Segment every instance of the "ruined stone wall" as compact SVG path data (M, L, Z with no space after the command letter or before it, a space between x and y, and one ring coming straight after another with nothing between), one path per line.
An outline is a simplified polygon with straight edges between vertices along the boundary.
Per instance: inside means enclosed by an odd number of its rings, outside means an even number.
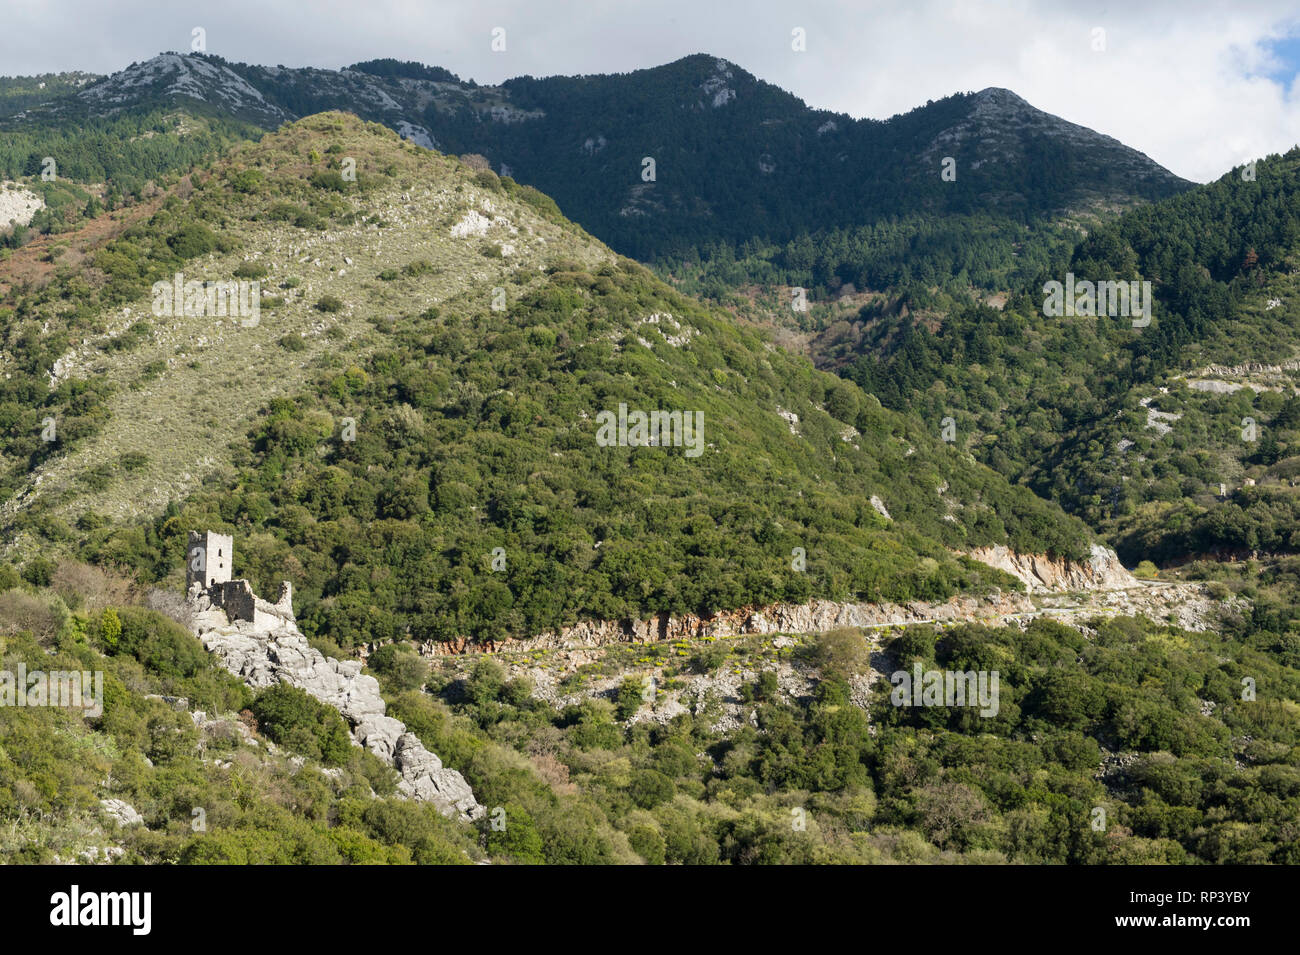
M212 590L214 602L224 609L230 621L246 621L255 624L258 600L254 594L248 581L242 579L224 582Z
M261 629L271 630L287 625L297 625L292 605L292 585L286 581L281 583L276 603L271 603L259 597L253 592L250 582L245 579L222 581L210 586L192 581L187 591L191 601L206 600L210 606L217 607L224 611L231 622L241 621L250 623Z
M274 629L286 624L292 625L297 623L290 607L285 607L279 604L272 604L260 598L254 597L254 617L241 619L250 619L259 629Z

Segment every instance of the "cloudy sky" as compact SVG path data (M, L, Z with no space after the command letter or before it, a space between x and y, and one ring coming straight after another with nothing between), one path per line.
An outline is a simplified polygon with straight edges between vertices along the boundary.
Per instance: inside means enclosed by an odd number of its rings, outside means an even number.
M461 0L226 0L188 3L181 0L3 0L0 10L0 75L80 69L107 73L165 50L188 51L195 26L205 30L207 51L241 62L336 67L374 57L420 60L487 84L516 76L630 71L701 51L724 57L819 107L880 119L955 92L998 86L1011 88L1037 107L1116 137L1187 178L1203 182L1246 160L1300 143L1300 4L1295 0L1153 0L1093 2L1082 0L736 0ZM505 52L492 51L492 30L505 29ZM794 30L804 30L806 50L792 50Z

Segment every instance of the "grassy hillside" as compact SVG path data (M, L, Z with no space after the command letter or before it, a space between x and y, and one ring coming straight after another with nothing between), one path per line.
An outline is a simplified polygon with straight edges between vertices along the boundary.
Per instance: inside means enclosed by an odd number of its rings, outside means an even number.
M1008 413L1049 397L1080 402L1074 427L1109 419L1091 403L1116 367L1141 367L1127 329L1056 330L1017 300L936 334L878 329L891 354L896 411L673 289L566 221L546 196L342 114L321 114L242 146L119 218L94 217L35 280L9 281L0 306L0 669L97 669L105 675L105 712L94 717L55 707L0 707L0 857L21 863L109 857L129 862L402 863L1296 863L1298 640L1295 561L1191 569L1223 603L1224 622L1203 633L1127 618L993 628L976 625L678 641L574 652L530 647L430 661L413 653L413 640L528 635L582 618L696 612L814 596L931 601L1011 581L954 553L984 543L1079 557L1090 542L1086 527L976 460L1002 446L1049 451L1053 424ZM392 712L468 782L490 815L472 827L395 797L391 771L345 741L337 714L283 689L253 693L223 672L184 627L144 606L149 584L179 591L187 531L207 527L236 534L235 571L264 593L290 578L303 631L326 653L367 655ZM888 674L917 663L928 669L999 671L998 713L982 720L971 708L891 706ZM262 282L257 323L235 316L154 314L152 284L182 271L188 280ZM701 414L698 447L601 445L597 415L619 407ZM1216 402L1196 425L1209 431L1251 407L1279 425L1294 414L1285 398L1183 392L1170 362L1167 402ZM1269 274L1211 273L1205 289L1246 306L1287 279L1280 243L1256 248ZM944 442L932 413L961 388L956 443ZM1156 316L1210 341L1215 322L1187 309ZM143 822L122 827L105 816L104 799L129 802ZM1041 366L1060 341L1072 343L1055 378ZM1256 319L1282 335L1287 321L1262 302ZM939 369L935 341L967 350ZM1240 376L1279 384L1287 373L1245 369ZM1083 354L1115 359L1090 376Z

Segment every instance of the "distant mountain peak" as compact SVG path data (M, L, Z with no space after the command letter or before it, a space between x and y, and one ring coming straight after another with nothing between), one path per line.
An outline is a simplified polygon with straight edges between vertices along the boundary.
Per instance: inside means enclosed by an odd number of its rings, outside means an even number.
M740 69L737 65L720 56L705 52L701 52L685 56L658 67L651 67L648 69L670 69L681 67L696 68L721 71L729 69L734 71Z
M1002 87L987 87L973 94L977 99L984 99L1003 100L1013 102L1025 102L1022 98L1011 89Z
M241 76L219 60L194 53L184 54L165 52L141 63L136 63L79 92L76 98L110 113L133 106L144 95L160 98L184 98L230 111L245 118L279 123L291 117L286 111L267 102L263 94Z
M1187 184L1144 154L1107 135L1039 109L1008 88L989 87L965 97L968 106L964 117L936 132L921 155L926 163L934 162L936 156L953 155L969 169L1002 165L1030 164L1032 157L1049 148L1059 164L1067 161L1079 169L1091 170L1084 178L1093 180L1091 188L1078 191L1070 200L1087 199L1090 190L1096 198L1119 186L1128 189L1145 184L1160 190L1175 190Z
M1033 108L1027 101L1010 89L999 87L987 87L973 94L973 100L982 105L989 105L998 107L1017 108Z

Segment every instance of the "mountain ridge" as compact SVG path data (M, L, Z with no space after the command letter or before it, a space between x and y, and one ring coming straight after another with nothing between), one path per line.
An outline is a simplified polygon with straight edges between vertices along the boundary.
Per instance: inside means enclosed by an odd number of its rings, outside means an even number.
M1146 201L1176 193L1191 185L1120 142L1036 109L1015 94L995 88L946 97L879 121L809 107L802 99L723 59L701 53L629 73L546 77L518 76L491 87L461 80L442 68L377 59L336 70L231 63L214 55L166 53L136 64L23 115L21 123L65 122L76 116L98 118L181 105L269 129L300 116L340 108L395 129L411 141L450 153L482 153L497 170L550 194L567 214L622 253L643 259L680 254L686 244L761 239L782 242L816 229L859 225L906 212L950 214L980 210L1034 219L1078 209ZM951 152L958 166L956 181L940 179L941 163ZM653 176L645 176L646 157L657 161Z

